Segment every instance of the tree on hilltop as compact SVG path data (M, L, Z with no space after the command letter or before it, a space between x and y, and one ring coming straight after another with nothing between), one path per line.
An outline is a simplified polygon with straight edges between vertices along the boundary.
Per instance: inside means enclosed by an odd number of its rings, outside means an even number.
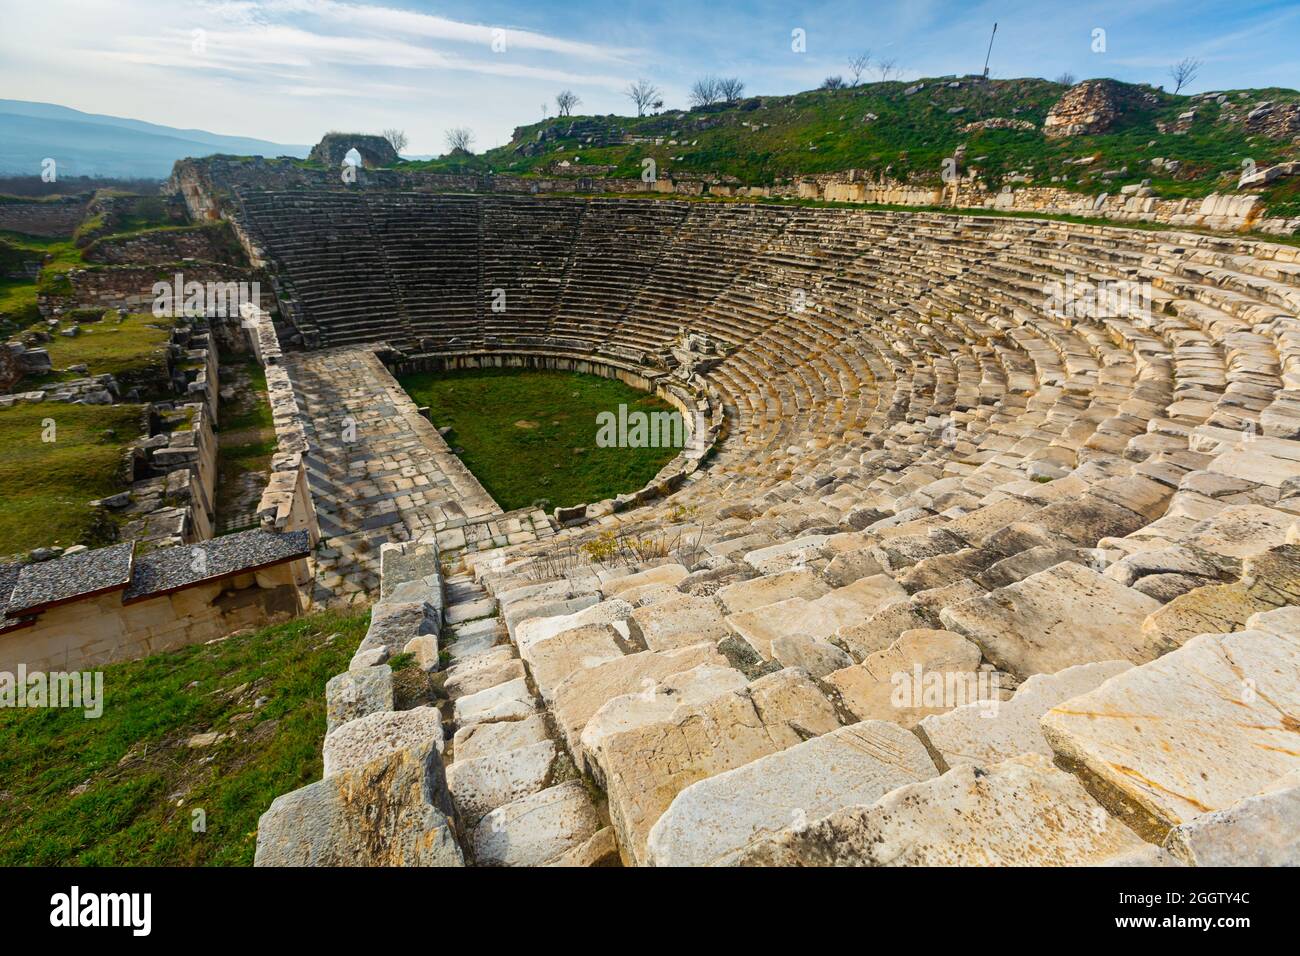
M862 76L868 69L871 62L870 51L851 58L849 61L849 71L852 78L850 85L855 86L860 85Z
M707 76L696 80L691 89L689 96L689 101L693 107L707 106L716 103L721 99L720 82L716 76Z
M634 83L630 84L623 93L634 102L638 117L644 116L647 110L662 105L661 93L660 89L644 79L639 79Z
M391 129L385 129L382 134L384 138L389 142L395 152L399 154L407 147L409 141L407 136L404 131L393 128Z
M470 153L472 144L475 138L473 132L467 127L458 127L446 130L445 139L449 152L454 153L458 152L465 153Z
M719 98L726 102L733 102L739 100L743 95L746 84L738 78L733 77L729 78L721 78L717 81Z
M577 94L570 90L565 90L556 95L557 112L560 117L566 117L571 116L574 109L581 103L581 99Z
M1199 74L1202 61L1194 57L1187 57L1170 67L1169 75L1175 82L1174 94L1178 94L1182 87L1194 81Z

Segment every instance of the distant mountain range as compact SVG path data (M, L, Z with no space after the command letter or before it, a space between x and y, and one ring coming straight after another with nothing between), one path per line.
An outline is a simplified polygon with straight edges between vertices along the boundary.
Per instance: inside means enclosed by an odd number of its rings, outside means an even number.
M90 176L166 178L177 158L222 154L307 157L310 146L280 144L253 138L222 135L196 129L181 129L130 119L84 112L53 104L0 99L0 175L40 175L44 158L55 159L60 176Z

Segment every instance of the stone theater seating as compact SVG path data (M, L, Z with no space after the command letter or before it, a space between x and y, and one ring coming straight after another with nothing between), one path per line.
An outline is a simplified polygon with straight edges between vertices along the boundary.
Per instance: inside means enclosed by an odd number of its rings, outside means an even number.
M314 342L325 347L383 341L409 352L550 348L627 361L655 354L686 329L723 342L727 356L704 377L727 409L727 438L676 493L637 507L589 509L588 519L538 541L464 555L446 588L444 631L454 722L445 757L467 858L489 864L589 862L618 855L627 864L1021 864L1296 862L1300 848L1300 249L1241 238L1007 218L746 204L365 192L241 192L242 217L275 262ZM973 699L892 700L898 677L922 669L975 687ZM555 775L564 751L605 797ZM1075 297L1083 284L1121 293L1098 309ZM593 546L614 539L615 557L593 563Z

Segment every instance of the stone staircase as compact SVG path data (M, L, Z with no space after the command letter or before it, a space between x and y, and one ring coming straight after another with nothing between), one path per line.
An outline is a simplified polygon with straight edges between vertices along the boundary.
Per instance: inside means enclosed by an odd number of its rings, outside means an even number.
M602 811L577 774L561 742L557 740L534 684L512 641L498 602L468 574L446 579L443 646L448 659L443 685L453 734L445 754L447 787L456 807L469 860L484 866L597 865L615 859L615 840Z

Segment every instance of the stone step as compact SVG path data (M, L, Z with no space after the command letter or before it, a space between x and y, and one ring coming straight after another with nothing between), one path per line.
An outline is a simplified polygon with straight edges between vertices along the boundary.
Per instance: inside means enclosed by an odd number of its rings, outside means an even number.
M585 787L578 781L567 781L556 786L541 790L493 809L483 817L474 833L472 842L474 863L484 866L536 866L560 863L565 856L583 848L605 826Z
M743 679L733 689L713 694L724 668L696 668L718 674L704 679L707 683L677 706L672 696L660 705L656 686L608 702L593 717L582 734L588 766L596 768L608 795L611 818L625 863L641 865L647 860L646 842L651 827L685 786L837 728L841 724L834 708L807 676L791 668L746 684ZM665 677L666 696L671 691L673 679ZM628 728L620 731L619 722L626 719Z
M1021 678L1055 672L1074 665L1121 658L1139 664L1153 660L1172 647L1169 642L1143 634L1144 618L1161 607L1159 602L1079 564L1064 562L1015 583L940 612L943 625L972 639L991 663Z
M943 772L961 764L987 766L1024 753L1038 753L1052 758L1053 752L1040 728L1040 718L1050 709L1068 699L1091 691L1110 678L1133 667L1128 661L1109 661L1074 666L1050 675L1034 675L1018 687L1009 700L991 696L986 700L970 702L942 713L924 716L913 729Z
M1158 826L1171 827L1258 793L1300 767L1300 730L1294 715L1294 702L1300 699L1300 609L1288 608L1252 616L1246 630L1229 634L1201 634L1160 659L1118 674L1094 690L1056 705L1041 718L1042 731L1056 753L1104 781L1126 805L1151 817Z
M937 775L935 766L916 737L894 723L868 721L840 728L683 788L652 828L647 843L647 863L658 866L731 865L749 846L789 829L799 830L844 807L867 805L900 786Z
M1110 816L1072 775L1057 769L1042 754L1026 754L985 767L962 765L931 779L899 787L869 806L841 809L798 830L791 829L747 849L738 862L743 865L782 866L1063 866L1098 865L1149 846L1128 828Z

